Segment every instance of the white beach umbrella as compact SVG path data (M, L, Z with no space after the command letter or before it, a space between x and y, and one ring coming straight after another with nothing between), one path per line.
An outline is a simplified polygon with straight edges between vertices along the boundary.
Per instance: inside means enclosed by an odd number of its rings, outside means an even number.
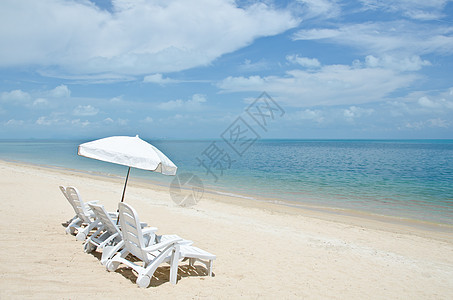
M128 170L124 186L121 202L123 202L127 183L131 167L158 172L167 175L175 175L177 170L176 165L158 149L152 145L141 139L137 136L133 137L125 136L117 136L109 137L81 144L78 148L78 155L99 160L118 164L128 166Z

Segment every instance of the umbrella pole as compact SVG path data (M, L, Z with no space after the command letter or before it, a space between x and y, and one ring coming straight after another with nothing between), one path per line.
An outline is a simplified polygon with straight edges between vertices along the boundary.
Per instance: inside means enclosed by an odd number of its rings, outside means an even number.
M128 180L128 179L130 172L131 168L129 166L128 170L127 175L126 177L124 186L123 191L121 202L125 201L124 200L125 193ZM116 224L117 226L119 223L119 214L118 215L118 216ZM119 208L117 211L118 214L119 212Z
M125 193L126 189L126 187L128 180L129 175L131 168L130 166L128 169L127 175L125 181L123 192L121 202L125 201L124 200Z

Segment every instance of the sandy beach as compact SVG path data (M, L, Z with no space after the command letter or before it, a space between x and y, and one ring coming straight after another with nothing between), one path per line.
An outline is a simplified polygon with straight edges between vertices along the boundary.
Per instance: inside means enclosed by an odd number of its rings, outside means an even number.
M99 262L99 254L85 254L82 249L82 243L70 235L66 235L62 223L74 215L71 207L58 188L59 184L76 186L85 201L98 200L110 211L115 211L122 192L123 180L73 171L0 161L1 194L0 221L2 254L0 258L1 268L0 299L44 298L48 299L123 298L145 299L150 297L191 299L210 298L327 299L451 299L453 295L453 227L413 223L350 213L337 213L320 210L297 208L206 193L201 201L194 207L186 208L176 206L170 198L168 188L138 181L131 176L125 200L138 211L142 221L159 228L158 234L175 234L194 241L195 245L217 255L214 265L214 278L203 274L204 268L191 269L183 265L179 269L177 286L168 282L169 268L164 264L158 269L148 288L140 290L135 283L135 275L124 267L110 274Z

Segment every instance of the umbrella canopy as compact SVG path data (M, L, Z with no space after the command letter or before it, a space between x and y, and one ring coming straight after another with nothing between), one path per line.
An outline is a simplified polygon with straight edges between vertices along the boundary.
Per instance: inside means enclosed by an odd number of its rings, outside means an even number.
M158 149L152 145L141 139L137 136L133 137L125 136L117 136L109 137L89 142L79 145L78 150L78 155L103 161L124 165L129 167L123 191L122 202L124 199L124 195L129 174L131 167L158 172L167 175L175 175L177 170L176 165Z
M175 175L177 170L176 165L157 148L141 139L137 136L133 137L125 136L115 136L101 139L89 142L79 145L78 150L78 155L99 160L127 166L161 173L165 175Z

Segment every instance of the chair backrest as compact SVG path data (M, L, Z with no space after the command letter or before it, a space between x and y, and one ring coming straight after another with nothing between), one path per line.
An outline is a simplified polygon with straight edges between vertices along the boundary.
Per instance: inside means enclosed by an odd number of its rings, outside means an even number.
M72 205L77 215L83 222L87 223L91 223L90 217L87 208L82 199L78 191L75 187L69 186L70 187L66 187L66 192L67 198Z
M88 206L91 208L95 215L98 220L100 220L105 230L111 235L118 233L121 237L121 233L116 225L109 215L104 206L98 204L88 203Z
M119 215L122 234L125 245L125 249L131 253L138 258L147 263L149 262L148 256L145 251L142 250L145 248L145 242L142 231L139 219L137 214L134 208L129 205L125 203L119 203Z
M65 197L74 209L74 206L71 200L70 200L68 195L66 191L66 187L65 186L61 186L61 184L59 187L61 191Z

